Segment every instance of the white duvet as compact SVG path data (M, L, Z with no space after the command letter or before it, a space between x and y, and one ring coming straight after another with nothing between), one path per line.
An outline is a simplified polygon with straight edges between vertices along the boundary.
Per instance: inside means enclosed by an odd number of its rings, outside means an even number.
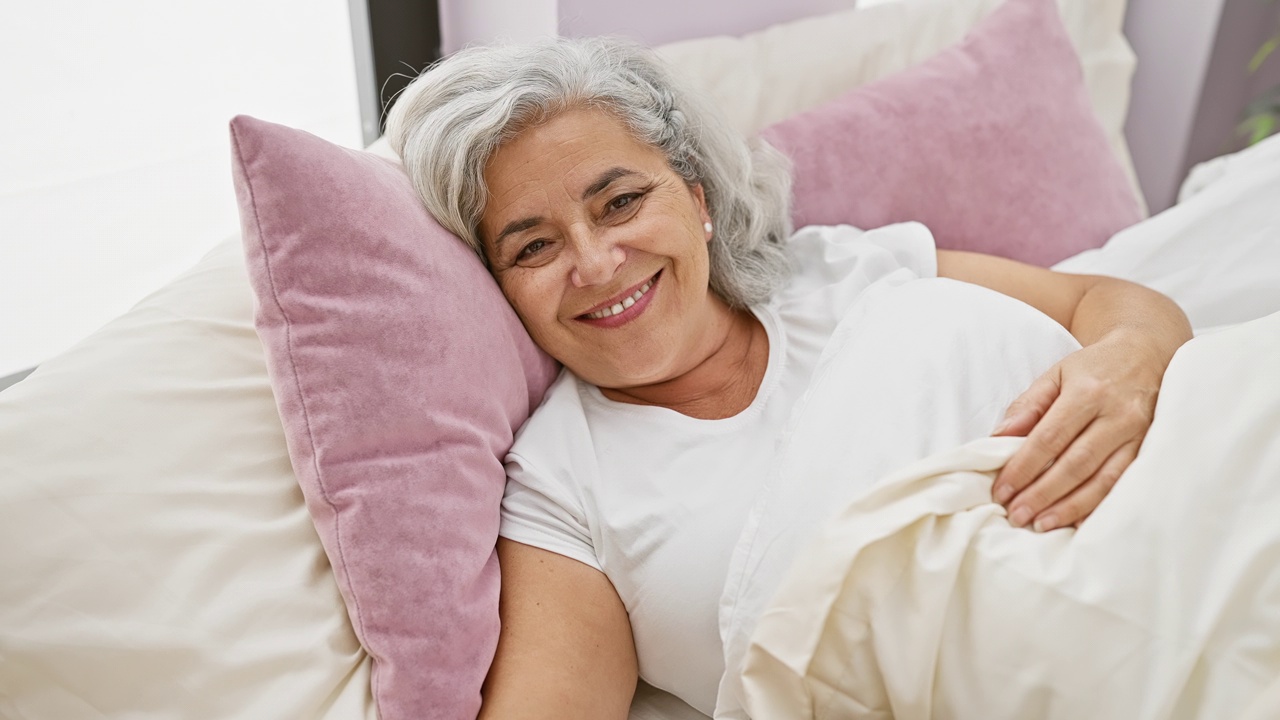
M990 495L990 480L1022 441L1005 437L952 445L913 465L888 467L872 490L840 494L829 489L856 484L864 470L850 430L869 426L848 398L866 387L853 368L859 361L854 331L838 333L820 368L821 380L798 410L777 468L741 536L721 601L721 629L728 671L721 685L716 718L952 718L999 719L1280 718L1280 277L1280 139L1257 148L1198 169L1184 188L1183 204L1122 233L1104 248L1065 261L1058 269L1126 277L1163 290L1181 303L1201 336L1178 353L1166 376L1155 420L1138 459L1082 529L1039 534L1011 528Z
M830 352L820 388L809 396L793 431L796 442L784 452L779 483L744 536L744 554L735 560L722 611L729 664L716 717L794 720L798 718L1025 718L1046 719L1280 718L1280 372L1280 313L1269 317L1192 341L1177 354L1167 373L1153 425L1138 459L1082 529L1039 534L1012 528L990 496L991 479L1022 439L986 438L932 456L885 478L837 511L815 536L796 544L769 522L774 513L790 514L814 488L841 482L850 461L845 453L811 453L813 442L849 448L843 429L857 410L841 400L860 380L845 371L854 346Z

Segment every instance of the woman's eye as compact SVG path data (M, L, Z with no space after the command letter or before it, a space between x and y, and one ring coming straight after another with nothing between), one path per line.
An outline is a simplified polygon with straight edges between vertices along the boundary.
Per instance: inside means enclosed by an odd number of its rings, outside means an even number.
M534 240L523 247L517 255L517 261L529 259L543 250L547 243L543 240Z
M628 193L613 199L608 206L611 211L617 211L622 210L633 204L640 196L640 193Z

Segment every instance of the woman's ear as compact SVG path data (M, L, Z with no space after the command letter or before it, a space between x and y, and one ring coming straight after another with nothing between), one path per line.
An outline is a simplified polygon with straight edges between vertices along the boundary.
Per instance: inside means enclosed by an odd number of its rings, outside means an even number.
M706 241L710 241L713 235L714 230L708 208L703 187L700 182L691 186L691 192L695 201L699 214L699 218L703 225Z

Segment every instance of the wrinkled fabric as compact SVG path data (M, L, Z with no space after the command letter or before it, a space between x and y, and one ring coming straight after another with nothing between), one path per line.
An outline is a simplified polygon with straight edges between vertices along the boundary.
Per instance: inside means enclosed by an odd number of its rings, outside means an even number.
M1010 403L1055 363L1080 347L1073 337L1054 320L1023 303L983 287L947 279L926 279L895 286L874 285L863 293L831 334L804 397L796 404L781 441L777 462L760 486L734 548L721 594L719 620L727 668L734 668L746 649L753 620L761 613L788 566L832 512L868 491L879 479L917 460L989 435ZM721 678L715 712L728 713L738 704L733 672ZM823 474L816 473L810 463L834 462Z
M1012 528L989 494L993 476L1023 440L989 437L935 455L884 478L875 488L837 510L811 543L795 553L785 575L754 580L777 583L771 602L751 624L749 647L731 662L744 708L718 717L785 718L1080 718L1142 719L1280 718L1280 377L1280 313L1192 341L1178 353L1167 371L1155 418L1138 458L1080 530L1064 529L1042 534ZM847 379L833 371L830 384L809 405L795 433L814 433L833 443L846 407L835 400ZM839 477L845 463L837 452L784 457L798 483L823 483ZM772 538L754 537L766 555Z

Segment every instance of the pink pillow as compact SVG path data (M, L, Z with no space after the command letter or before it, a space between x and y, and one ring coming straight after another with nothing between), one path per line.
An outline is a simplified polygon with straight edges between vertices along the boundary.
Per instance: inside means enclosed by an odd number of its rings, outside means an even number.
M235 180L251 282L257 298L256 325L262 341L295 472L359 638L374 660L373 693L382 720L476 717L481 687L497 645L499 575L495 547L505 478L502 460L519 426L538 403L557 370L553 362L535 346L474 253L428 216L399 165L366 153L347 150L300 131L242 116L231 121Z
M768 127L761 134L794 160L794 225L846 223L866 229L907 220L921 221L934 232L938 247L995 254L1045 266L1106 242L1112 234L1142 219L1141 208L1093 110L1083 83L1082 71L1054 0L1008 0L971 31L964 41L916 67L858 88L823 106Z

